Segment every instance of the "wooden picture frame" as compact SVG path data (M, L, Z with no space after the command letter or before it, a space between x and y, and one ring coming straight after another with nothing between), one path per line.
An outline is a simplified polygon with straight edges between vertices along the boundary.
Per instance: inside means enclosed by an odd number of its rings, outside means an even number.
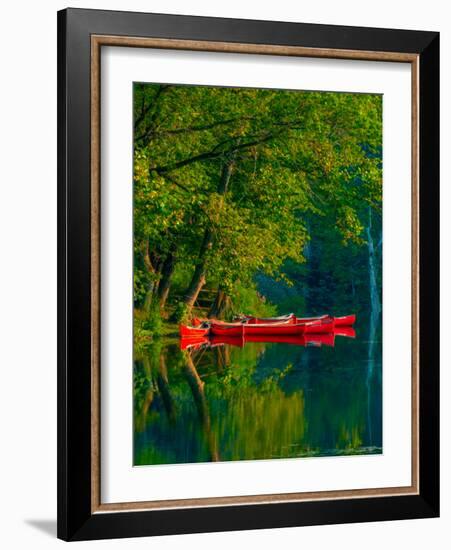
M58 537L69 540L140 536L431 517L439 514L439 285L438 281L439 237L439 34L428 32L349 27L74 9L58 12L58 317ZM100 275L100 49L110 45L118 46L343 59L404 62L412 65L412 242L412 482L410 487L214 498L136 503L102 504L100 500Z

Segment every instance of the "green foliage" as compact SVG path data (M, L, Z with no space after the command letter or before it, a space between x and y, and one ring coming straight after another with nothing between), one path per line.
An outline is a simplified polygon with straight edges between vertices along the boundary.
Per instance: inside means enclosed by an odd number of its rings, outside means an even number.
M135 358L141 356L146 350L151 343L152 339L152 333L147 329L143 327L143 321L135 317L134 320L134 331L133 335L134 339L134 354Z
M135 312L134 319L134 351L135 357L140 356L144 353L147 354L150 346L155 345L155 340L161 336L163 328L163 323L159 309L156 304L150 308L149 312L145 315L142 313L138 315Z
M234 288L233 293L233 308L236 313L243 313L263 317L269 317L275 315L277 311L277 307L268 302L266 298L258 293L255 283L245 287L241 283L237 283Z
M136 410L141 410L143 406L145 400L146 394L152 386L152 381L149 375L150 374L143 361L135 361L133 371L133 392L134 406Z
M178 302L174 311L173 316L174 321L181 323L187 322L189 319L189 310L188 306L184 303L180 301L181 302Z
M171 344L167 345L160 340L137 365L134 372L135 403L135 464L154 464L299 457L380 453L382 433L380 359L368 370L368 345L364 338L354 341L337 338L335 348L300 347L280 344L248 343L242 348L234 346L218 346L191 351L181 351Z
M277 308L279 313L284 312L289 312L293 313L300 312L304 312L307 310L305 297L301 294L297 294L287 298L286 298L277 304Z
M151 333L154 338L159 336L161 334L162 326L162 320L158 304L153 304L149 311L147 318L143 321L142 326L143 328Z
M145 298L149 281L149 277L147 273L141 268L137 265L135 265L134 270L134 302L138 304L143 302Z
M161 282L163 261L172 253L176 256L174 288L183 297L197 265L203 265L207 287L224 289L240 307L261 307L258 303L251 304L242 291L253 288L257 274L294 286L300 281L296 270L302 271L310 238L317 242L319 233L331 252L335 245L365 248L366 242L364 231L367 224L367 208L381 211L382 189L381 147L382 143L382 96L362 94L142 84L134 86L135 147L134 152L134 238L135 272L134 283L135 303L142 306L150 287ZM221 174L226 163L231 163L232 173L226 190L221 187ZM178 304L173 317L179 321L186 319L188 311ZM300 307L307 299L305 292L298 292L296 300ZM294 270L286 269L287 264L298 267Z

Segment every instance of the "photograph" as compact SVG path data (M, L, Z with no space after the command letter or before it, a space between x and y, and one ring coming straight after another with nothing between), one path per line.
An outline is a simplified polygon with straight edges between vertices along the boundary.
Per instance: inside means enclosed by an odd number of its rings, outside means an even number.
M446 339L451 326L451 214L451 124L451 53L451 22L444 1L404 4L383 0L370 8L357 0L334 2L170 0L90 0L25 2L3 5L2 114L2 261L2 443L2 546L8 550L61 550L63 542L84 542L80 550L148 550L273 550L303 547L360 550L446 548L451 537L451 398L451 348Z
M133 466L145 466L251 460L294 459L383 454L382 275L383 231L383 94L190 85L155 82L133 82L133 172L127 185L133 180Z
M403 27L373 11L371 18L342 18L342 6L336 22L301 15L265 19L260 11L233 17L200 9L197 13L161 13L69 8L57 12L57 106L58 216L57 537L63 540L86 540L284 528L439 517L440 511L439 240L439 118L440 34L434 25L399 11Z

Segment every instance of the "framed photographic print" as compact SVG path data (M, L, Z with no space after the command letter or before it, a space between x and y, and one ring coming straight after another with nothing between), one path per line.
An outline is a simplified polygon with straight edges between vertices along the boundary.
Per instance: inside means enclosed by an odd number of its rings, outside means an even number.
M70 9L58 13L59 220L58 537L73 540L431 517L439 514L438 270L439 34L428 32Z

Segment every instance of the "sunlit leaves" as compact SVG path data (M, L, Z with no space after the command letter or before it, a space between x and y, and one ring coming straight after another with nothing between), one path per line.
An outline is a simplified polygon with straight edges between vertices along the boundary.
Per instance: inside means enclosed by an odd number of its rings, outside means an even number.
M211 228L215 238L208 252L208 279L213 284L232 290L239 280L251 282L258 271L279 278L287 277L282 268L287 259L300 264L308 237L306 220L315 217L340 232L343 243L362 244L368 204L377 211L382 207L382 97L377 95L150 84L136 84L134 91L135 152L134 159L134 226L136 265L141 269L140 257L144 243L159 257L164 257L170 246L176 246L179 266L188 271L193 270L206 228ZM223 164L234 154L235 163L228 191L224 197L217 191ZM136 288L137 295L142 295L144 271L138 274Z

